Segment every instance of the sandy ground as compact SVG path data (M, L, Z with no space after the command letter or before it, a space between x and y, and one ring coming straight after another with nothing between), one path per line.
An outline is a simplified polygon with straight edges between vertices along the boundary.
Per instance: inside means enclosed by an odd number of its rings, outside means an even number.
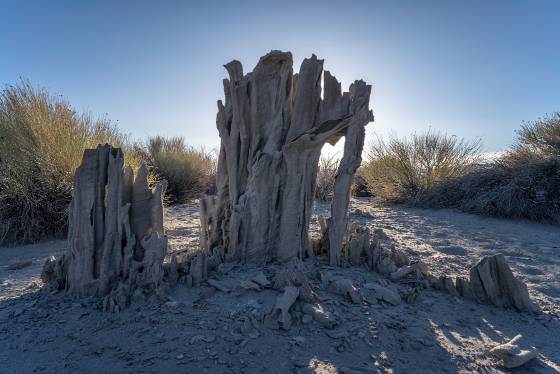
M436 211L401 208L372 208L368 200L352 201L351 213L357 208L372 213L374 218L352 213L350 219L383 230L414 258L422 258L436 274L466 274L470 265L482 256L498 252L504 253L514 272L528 284L531 295L543 313L531 315L462 300L442 292L428 289L422 290L414 303L394 306L381 302L355 304L317 288L324 306L335 316L338 323L334 329L326 329L315 321L309 321L296 311L294 324L289 331L268 329L260 322L263 311L275 300L277 292L272 290L219 292L210 287L192 288L179 284L171 294L173 302L135 302L125 311L115 314L101 312L95 299L72 300L62 292L49 293L41 290L39 276L42 264L48 256L62 253L66 247L65 241L50 241L27 246L0 249L0 373L284 373L288 372L349 373L391 372L398 373L474 372L505 373L487 353L488 347L507 341L520 332L540 353L539 358L513 372L554 373L560 370L560 228L521 221L492 219L443 210ZM198 212L195 204L171 207L167 213L167 231L174 251L187 251L196 247L198 240ZM305 262L311 273L339 275L352 279L358 287L367 282L377 282L399 291L399 285L389 283L363 268L333 269L316 260ZM249 279L258 269L236 266L211 275L227 284L243 278ZM30 260L33 264L18 270L6 270L14 262ZM320 204L315 208L318 214L328 215L328 205ZM274 269L272 265L264 271L270 276Z

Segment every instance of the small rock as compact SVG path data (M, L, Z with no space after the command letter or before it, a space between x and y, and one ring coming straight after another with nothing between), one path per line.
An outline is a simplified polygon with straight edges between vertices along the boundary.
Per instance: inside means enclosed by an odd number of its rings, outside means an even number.
M250 290L260 291L261 289L259 285L254 282L245 280L241 280L240 282L240 286L245 289Z
M262 271L259 271L252 279L252 281L265 288L270 286L270 282L267 277L266 277Z
M324 327L331 329L338 323L334 317L330 312L325 309L320 305L315 305L304 303L301 307L302 312L313 317L313 318Z
M491 349L490 353L501 360L501 365L506 368L510 369L519 367L525 364L531 360L537 357L538 354L535 348L523 349L520 346L520 342L523 337L519 334L508 342L497 346Z
M227 293L231 291L231 289L224 284L214 279L211 278L207 280L207 283L211 286L219 290L220 291Z
M391 273L390 276L391 280L395 281L406 277L410 274L415 271L415 267L411 265L407 265L400 268L396 271Z
M345 278L339 278L341 279L336 279L332 281L329 285L329 291L349 298L354 303L361 303L361 298L358 289L354 286L352 280Z
M39 284L35 281L33 281L29 283L25 288L26 290L30 290L34 289L39 288Z
M265 319L265 323L269 328L276 329L281 328L285 330L289 330L292 323L292 318L290 314L290 309L299 295L299 289L292 286L285 287L284 293L277 297L275 305L271 313L268 314Z
M386 287L373 283L366 283L363 287L368 290L374 291L374 295L378 300L382 300L390 304L394 305L398 305L401 303L401 299L400 295L396 292Z

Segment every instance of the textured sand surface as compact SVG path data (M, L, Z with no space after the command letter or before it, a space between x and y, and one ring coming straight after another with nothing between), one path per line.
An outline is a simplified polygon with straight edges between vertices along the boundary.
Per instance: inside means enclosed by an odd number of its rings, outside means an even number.
M299 320L288 331L268 329L259 320L259 313L277 298L274 290L221 292L209 287L187 288L180 283L172 292L173 303L137 302L119 314L100 312L94 299L74 300L59 292L51 294L40 290L39 270L47 256L63 253L67 244L63 241L49 241L27 246L0 249L0 373L168 373L282 373L291 372L350 373L393 372L397 373L472 372L505 373L488 354L488 349L521 333L528 344L533 345L540 351L539 357L516 372L551 373L560 371L560 228L526 222L486 218L444 210L432 211L396 207L372 208L369 200L354 200L350 209L352 221L382 229L413 258L422 258L436 274L466 274L470 265L482 256L498 252L504 253L515 274L527 282L531 296L545 313L530 315L458 299L441 291L423 289L414 303L394 306L382 302L353 304L337 295L319 291L324 306L336 317L338 324L334 329L326 329L315 321ZM198 210L196 204L170 207L167 212L167 231L174 251L190 251L198 244ZM378 282L398 292L401 288L362 268L334 269L316 261L307 261L310 272L331 273L352 279L358 288L367 282ZM257 270L251 267L235 266L211 276L227 284L251 277ZM17 270L6 270L8 264L32 260L31 265ZM319 204L315 209L318 214L328 215L328 206ZM274 273L274 265L264 269L267 276ZM354 210L371 212L373 219Z

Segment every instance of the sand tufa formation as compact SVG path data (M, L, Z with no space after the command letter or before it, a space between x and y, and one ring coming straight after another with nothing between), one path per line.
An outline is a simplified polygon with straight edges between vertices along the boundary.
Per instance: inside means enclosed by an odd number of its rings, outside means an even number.
M217 194L201 198L201 250L180 256L172 254L166 263L167 239L164 234L162 197L167 183L159 183L153 191L148 187L146 167L141 166L135 177L131 168L125 168L122 150L105 145L85 151L82 163L76 171L68 237L69 253L59 258L51 258L45 265L43 277L46 283L75 295L103 297L104 309L113 311L123 309L133 297L143 298L150 295L165 296L167 288L181 281L191 287L205 284L227 293L230 287L208 276L208 272L232 262L255 265L264 270L267 263L281 263L281 270L275 276L273 288L281 292L275 307L267 317L267 325L288 330L291 323L291 307L298 300L315 307L319 304L300 260L320 256L332 266L363 266L384 276L394 283L405 283L412 286L406 295L401 295L379 284L369 283L360 291L349 278L329 277L322 280L326 289L358 304L368 297L397 306L403 298L413 303L420 288L431 287L446 290L452 294L523 311L533 311L526 286L513 275L502 255L486 257L471 269L470 279L431 276L425 263L412 261L381 231L347 224L350 189L353 177L360 164L366 125L374 119L368 105L371 87L357 80L343 94L340 84L328 71L322 72L323 61L313 56L304 60L298 74L293 74L291 53L273 51L260 59L253 72L244 75L240 63L234 60L226 65L230 78L224 80L225 104L218 100L217 125L221 139L217 176ZM344 150L336 176L330 219L319 217L320 235L310 238L308 230L311 216L318 162L322 147L327 142L333 144L345 137ZM242 286L252 289L264 288L262 279ZM330 324L331 320L313 309L312 314Z
M167 251L167 239L163 231L163 213L162 196L166 187L166 181L159 183L153 191L148 186L146 166L141 166L135 177L130 167L124 168L124 158L121 150L107 145L100 145L95 149L85 150L82 161L75 174L73 196L70 209L68 241L69 245L69 253L59 258L50 258L45 265L42 276L44 281L60 289L65 289L71 294L83 297L92 296L103 297L105 309L114 310L124 308L134 292L151 294L157 292L163 285L163 261Z
M350 189L353 177L360 164L366 125L374 119L369 107L371 87L361 80L353 82L348 92L342 92L340 83L327 71L323 72L323 62L314 55L304 60L298 73L294 75L292 56L289 52L272 51L260 59L252 73L244 74L240 61L233 61L225 65L230 77L224 80L225 103L218 101L217 126L221 140L217 178L217 194L201 200L202 245L209 255L218 247L224 248L227 259L253 263L261 263L278 260L283 262L304 257L309 247L308 231L321 149L325 143L335 144L341 137L345 137L344 151L336 177L331 217L328 223L330 265L340 265L343 237L345 233Z

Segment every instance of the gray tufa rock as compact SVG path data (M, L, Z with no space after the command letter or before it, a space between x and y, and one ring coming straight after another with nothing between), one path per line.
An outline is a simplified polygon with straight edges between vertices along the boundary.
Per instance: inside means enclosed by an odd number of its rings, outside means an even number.
M377 300L381 300L393 305L399 305L402 301L399 293L388 288L375 283L367 283L363 285L364 289L372 291L374 296Z
M531 360L537 357L538 354L535 348L522 349L520 345L522 339L522 335L518 335L508 342L495 347L490 350L490 354L491 354L500 360L500 364L504 367L510 369L519 367L525 364Z
M163 260L167 252L167 239L163 231L163 210L162 199L166 186L166 182L159 183L153 191L149 188L147 178L147 169L141 165L135 178L131 167L124 168L124 157L121 150L106 144L93 149L85 149L82 161L75 174L73 196L70 208L68 241L69 245L69 252L60 258L49 258L43 267L42 280L57 289L65 289L71 294L83 297L95 296L103 298L103 306L105 310L116 311L123 309L129 302L135 288L141 288L150 293L156 293L163 285Z
M352 180L361 160L366 124L374 120L369 105L371 87L361 80L353 82L348 92L342 92L340 84L328 71L323 72L323 62L314 55L304 60L297 75L293 73L291 52L272 51L260 59L252 73L244 74L241 63L235 60L225 65L230 77L224 81L225 102L218 101L217 127L221 140L217 174L217 194L201 199L201 245L208 254L218 246L223 246L227 259L255 263L278 260L284 262L310 254L308 229L311 215L318 163L322 147L327 142L334 144L345 136L344 151L336 177L331 216L328 223L330 262L337 265L340 261L343 237L346 231L347 211Z
M274 307L271 313L265 317L265 322L270 328L275 329L281 328L285 330L289 330L292 324L292 319L290 313L290 309L295 302L299 295L299 291L297 287L289 286L285 288L284 293L280 295L277 299Z
M535 308L530 298L526 285L514 276L505 259L502 253L485 257L470 269L470 284L472 292L478 301L482 303L490 303L502 307L513 307L519 311L534 312Z

